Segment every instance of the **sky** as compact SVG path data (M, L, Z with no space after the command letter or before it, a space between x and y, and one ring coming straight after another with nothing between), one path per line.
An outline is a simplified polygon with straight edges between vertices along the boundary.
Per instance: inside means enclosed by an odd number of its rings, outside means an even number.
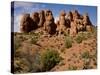
M90 6L76 5L61 4L59 4L43 3L29 2L16 1L16 3L15 1L13 6L11 3L11 12L15 12L13 13L11 13L11 20L12 18L11 22L14 27L14 32L19 32L20 18L23 13L30 13L30 14L36 11L38 11L46 9L50 9L52 12L55 19L56 21L58 17L61 10L65 10L66 13L73 10L78 10L78 11L82 16L84 13L88 13L88 14L93 25L97 25L97 7L95 6Z

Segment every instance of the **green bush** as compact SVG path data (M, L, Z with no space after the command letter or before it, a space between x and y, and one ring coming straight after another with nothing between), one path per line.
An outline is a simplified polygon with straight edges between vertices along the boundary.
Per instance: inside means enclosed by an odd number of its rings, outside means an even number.
M90 58L89 52L87 51L83 53L82 53L81 57L82 55L82 58L86 59Z
M68 48L72 47L72 38L70 37L66 37L65 40L65 47Z
M86 34L87 33L82 32L80 34L79 32L75 39L77 43L82 43L82 41L87 39Z
M62 57L60 57L58 52L54 50L47 49L41 56L41 61L40 61L42 65L43 66L42 71L49 71L51 69L60 62L61 58Z
M83 39L83 37L81 36L77 36L76 39L77 44L78 43L82 43Z

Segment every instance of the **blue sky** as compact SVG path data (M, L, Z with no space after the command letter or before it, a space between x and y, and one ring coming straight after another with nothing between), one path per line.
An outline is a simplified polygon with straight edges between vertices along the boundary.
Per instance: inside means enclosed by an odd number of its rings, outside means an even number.
M79 13L81 14L88 13L88 14L93 25L97 25L97 7L95 6L88 6L74 5L60 4L54 4L42 3L38 3L34 2L36 3L30 2L23 2L19 1L21 2L14 2L14 6L11 6L11 8L14 8L14 14L11 14L11 16L14 15L14 32L18 32L19 31L19 27L20 15L24 13L30 13L31 14L33 12L38 11L44 9L48 9L52 10L53 15L55 19L57 19L61 10L65 10L66 12L66 13L75 9L78 10Z

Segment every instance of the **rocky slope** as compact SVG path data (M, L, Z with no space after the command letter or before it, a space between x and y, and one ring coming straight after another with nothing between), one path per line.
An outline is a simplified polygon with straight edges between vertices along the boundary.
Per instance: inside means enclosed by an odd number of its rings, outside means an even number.
M77 10L71 11L66 14L65 11L61 11L60 15L59 16L59 20L55 23L52 11L50 10L41 10L43 11L31 13L33 14L32 15L28 14L23 14L20 24L20 28L21 32L19 34L18 32L14 33L14 56L14 65L13 63L14 69L14 73L18 73L35 72L57 71L76 70L91 69L95 69L97 66L97 33L96 35L97 30L96 27L93 26L92 23L89 18L88 14L82 15L79 14Z

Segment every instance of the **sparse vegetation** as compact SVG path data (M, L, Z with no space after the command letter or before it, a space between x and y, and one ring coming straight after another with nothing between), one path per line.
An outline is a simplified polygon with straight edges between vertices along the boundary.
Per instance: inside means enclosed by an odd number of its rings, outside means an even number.
M98 55L94 53L92 56L88 51L85 52L83 52L82 55L82 59L84 59L83 62L84 62L83 67L83 69L93 69L93 65L97 66L95 65L97 65L97 62L96 55ZM91 66L91 62L92 60L94 64L92 65Z
M43 65L43 69L41 70L46 71L48 71L60 62L61 58L59 55L59 53L57 51L49 49L47 49L41 56L41 64Z
M19 73L28 72L29 70L30 63L24 58L17 58L16 60L15 58L14 65L14 71L15 73Z
M30 40L31 44L36 44L40 36L40 34L32 32L30 34L29 32Z
M16 37L14 37L14 50L18 49L21 45L21 43L23 40L23 39Z
M39 59L40 55L38 50L36 51L31 51L31 48L27 47L23 48L26 50L17 50L15 56L15 58L14 62L15 60L14 65L14 69L15 67L14 72L17 73L30 72L36 72L40 71L41 67L40 62L40 57Z
M91 33L89 32L82 32L78 33L78 34L75 39L77 43L82 43L83 40L86 40L90 38L91 37Z
M36 44L38 40L38 38L34 36L32 37L30 42L33 44Z
M68 68L68 70L77 70L77 67L75 66L71 66L71 64Z
M83 39L82 40L82 36L77 36L76 41L77 43L81 43Z
M72 38L68 36L65 38L65 47L68 48L72 47Z
M82 53L82 58L86 59L90 58L89 52L87 51Z
M70 64L69 67L67 67L67 70L76 70L81 68L84 69L89 69L96 68L97 64L97 55L96 48L95 44L96 40L94 36L95 35L94 33L86 32L80 32L75 36L77 37L71 37L67 34L65 34L60 37L56 37L56 36L52 37L44 37L47 39L45 40L43 35L42 39L40 39L43 33L37 33L31 32L27 33L15 33L14 38L14 46L15 50L14 61L14 72L17 73L35 72L41 72L52 71L52 68L55 72L57 69L57 71L62 68L62 69L66 69L61 66L66 66L68 64ZM87 47L86 49L82 50L79 52L78 53L80 54L77 54L77 52L79 50L79 45ZM72 65L71 62L77 64L77 63L81 63L81 60L83 64L79 67L75 65ZM76 48L78 47L78 49L76 49L76 51L74 51L74 47L75 48ZM91 47L91 49L87 50L88 47ZM69 57L66 60L66 58L68 55ZM91 39L89 43L88 39ZM56 41L53 43L52 44L53 40ZM40 42L38 46L38 41ZM48 41L48 43L44 43ZM52 46L50 45L55 44ZM73 51L75 52L69 52L72 51ZM54 38L55 37L55 38L56 39L52 39ZM83 44L78 44L81 43ZM76 47L74 46L78 46L77 47ZM50 48L52 47L53 49ZM37 48L39 49L34 49ZM68 53L67 51L68 48ZM63 62L62 60L63 57ZM78 61L80 62L75 62ZM42 46L43 44L43 48ZM93 42L95 43L92 43ZM47 49L48 48L50 49ZM59 51L56 51L57 50ZM76 60L73 60L74 59Z
M14 59L11 59L12 64L10 65L14 66L14 73L38 72L57 71L70 70L89 69L93 69L97 67L97 26L89 20L91 20L91 18L89 16L88 12L83 15L77 10L69 10L69 12L66 12L67 11L64 7L65 11L61 10L62 11L58 14L54 12L52 12L52 9L40 10L36 11L32 13L25 13L27 14L18 13L18 15L20 20L21 21L16 24L19 24L20 22L20 26L14 26L19 28L16 28L21 31L19 32L11 32L11 36L14 41L12 45L12 49L14 43L14 51L10 52L12 53L12 58L14 54Z

